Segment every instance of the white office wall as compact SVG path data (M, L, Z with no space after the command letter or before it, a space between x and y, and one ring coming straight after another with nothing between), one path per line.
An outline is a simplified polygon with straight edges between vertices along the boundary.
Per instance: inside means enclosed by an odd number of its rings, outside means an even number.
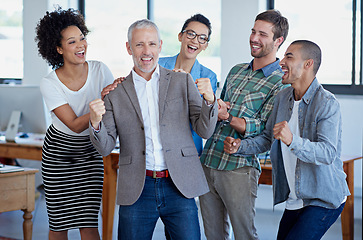
M29 0L23 0L23 37L24 65L23 74L24 72L23 84L32 85L39 85L40 79L48 73L48 66L42 58L38 56L38 52L36 44L34 40L35 36L35 28L39 20L45 13L48 8L48 0L39 0L35 1Z
M221 3L221 17L222 21L221 26L221 73L220 86L222 87L229 71L235 64L243 62L248 62L252 59L250 54L249 39L250 33L254 23L254 20L259 11L259 1L250 1L244 0L240 1L232 0L223 0Z
M221 26L221 73L220 86L222 87L229 70L236 64L244 62L250 62L252 59L250 52L249 41L251 30L254 24L254 20L258 13L266 10L266 0L253 0L255 1L245 0L238 1L236 0L221 0L221 17L222 21Z
M342 119L343 130L342 135L342 154L349 156L362 156L363 152L363 109L363 96L336 95L337 98L341 105ZM362 160L355 161L354 177L354 181L355 187L354 194L357 196L362 196Z

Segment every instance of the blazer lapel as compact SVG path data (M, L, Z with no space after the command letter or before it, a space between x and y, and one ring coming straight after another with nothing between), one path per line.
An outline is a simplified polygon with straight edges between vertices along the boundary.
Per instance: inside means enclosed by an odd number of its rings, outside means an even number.
M161 121L163 115L166 98L169 85L170 81L170 73L163 68L164 67L159 66L160 71L159 90L159 121Z
M121 84L129 98L141 122L143 122L143 118L141 112L141 110L136 92L131 72Z

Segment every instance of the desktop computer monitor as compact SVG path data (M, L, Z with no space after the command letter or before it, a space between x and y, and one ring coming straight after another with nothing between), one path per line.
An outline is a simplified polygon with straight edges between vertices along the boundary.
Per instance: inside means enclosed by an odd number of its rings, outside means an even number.
M41 94L39 86L17 85L12 85L0 84L0 132L6 132L6 141L12 141L15 139L15 135L19 132L26 133L45 133L50 123L50 114L47 109Z

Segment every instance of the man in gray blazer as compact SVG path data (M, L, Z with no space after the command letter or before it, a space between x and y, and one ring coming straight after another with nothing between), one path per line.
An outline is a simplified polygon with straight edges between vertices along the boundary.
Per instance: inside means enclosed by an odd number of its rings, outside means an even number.
M200 230L198 218L198 212L194 198L208 192L208 187L190 131L190 123L197 134L204 138L209 138L212 134L217 121L218 109L209 79L202 79L194 83L190 74L170 71L157 65L162 43L157 25L148 20L141 20L132 24L128 31L127 51L133 57L134 65L133 69L126 79L121 83L102 100L98 99L90 103L90 122L91 140L98 151L105 156L111 153L115 146L117 136L120 142L120 151L117 193L117 204L119 204L119 220L118 239L151 239L156 222L160 216L169 231L172 239L200 239ZM200 94L204 96L202 100Z

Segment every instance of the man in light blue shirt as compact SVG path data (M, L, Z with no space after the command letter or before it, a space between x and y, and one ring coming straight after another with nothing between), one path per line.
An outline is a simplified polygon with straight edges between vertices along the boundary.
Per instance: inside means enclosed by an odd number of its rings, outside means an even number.
M350 195L341 159L341 131L342 133L340 106L334 95L323 88L315 78L321 61L321 50L315 43L305 40L299 40L292 43L286 51L284 59L280 62L284 75L282 79L282 84L291 84L291 86L279 92L275 99L273 110L267 122L265 130L259 135L242 140L229 137L224 141L224 151L228 153L246 156L267 151L271 148L270 155L272 164L273 178L274 204L278 204L286 201L286 208L280 223L277 239L302 239L306 240L320 239L340 215L344 207L347 196Z
M202 78L206 78L210 79L213 91L216 93L217 87L217 78L215 73L208 68L200 64L196 58L199 53L207 48L211 33L211 23L206 17L200 14L196 14L185 21L181 31L178 35L178 39L181 43L180 53L171 57L164 57L159 59L160 66L172 70L190 73L194 80ZM201 137L199 136L191 129L194 142L200 157L203 149L203 142Z

